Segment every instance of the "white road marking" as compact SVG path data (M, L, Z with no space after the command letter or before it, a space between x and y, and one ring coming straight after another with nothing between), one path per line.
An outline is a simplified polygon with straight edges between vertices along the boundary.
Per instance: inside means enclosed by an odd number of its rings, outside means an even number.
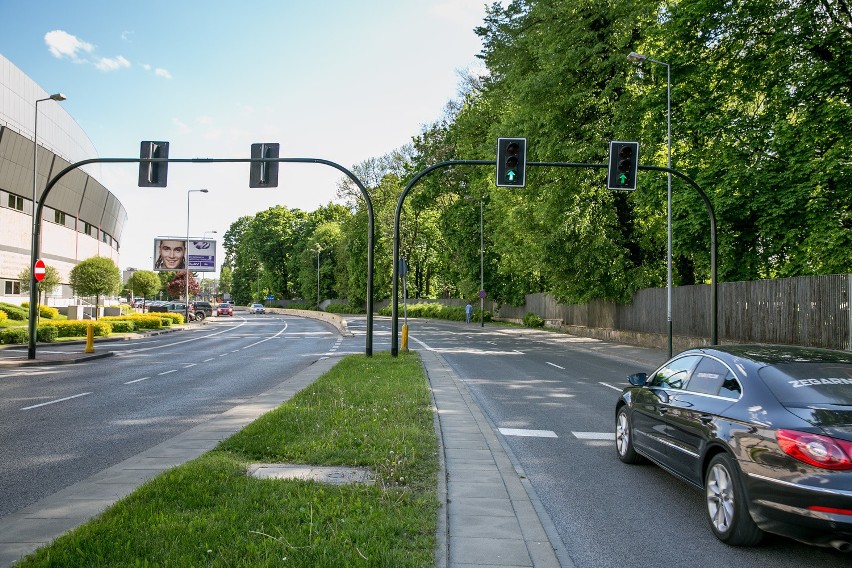
M582 440L603 440L614 441L615 438L615 434L611 432L610 433L592 432L571 432L575 437Z
M558 437L555 432L547 430L535 430L523 429L503 428L499 428L500 433L506 436L535 437L552 438L556 438Z
M47 402L26 407L19 409L22 410L28 410L45 406L69 400L92 394L91 392L83 393L59 399Z
M151 377L144 377L142 378L126 382L123 384L127 385L139 382L146 380L147 380Z
M159 373L158 372L158 376L160 376L176 372L178 371L175 369L167 371Z
M613 385L603 382L599 382L599 384L608 388L619 391L619 392L623 390L623 388L619 386Z
M556 368L563 370L565 370L565 367L563 367L554 363L548 362L545 363Z

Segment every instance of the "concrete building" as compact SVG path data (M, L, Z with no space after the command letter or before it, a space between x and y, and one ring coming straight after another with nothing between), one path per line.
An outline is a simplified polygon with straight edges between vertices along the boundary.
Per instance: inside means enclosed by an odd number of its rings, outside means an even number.
M29 300L29 292L23 292L17 276L31 263L32 216L34 211L33 190L33 143L35 124L36 101L51 96L7 59L0 54L0 302L19 304ZM48 265L57 268L63 284L48 295L47 303L58 307L76 303L74 295L67 283L71 269L81 261L94 256L109 257L118 265L122 232L127 220L127 213L122 203L97 179L101 171L96 163L65 175L49 193L43 212L39 257ZM72 163L98 157L92 142L72 117L64 110L61 102L47 100L38 104L38 145L36 186L39 197L49 180Z

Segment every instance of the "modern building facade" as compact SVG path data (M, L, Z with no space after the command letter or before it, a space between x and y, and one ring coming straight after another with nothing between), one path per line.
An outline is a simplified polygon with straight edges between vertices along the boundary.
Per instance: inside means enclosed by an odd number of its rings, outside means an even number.
M0 54L0 301L18 304L29 300L29 293L23 290L18 275L30 266L33 226L33 141L36 122L36 101L51 96L7 59ZM126 208L99 180L99 167L93 164L66 174L47 197L41 222L40 258L59 272L63 284L47 295L49 305L64 306L75 302L75 297L67 283L71 269L82 260L96 256L110 257L118 266L121 237L127 218ZM72 163L98 157L94 146L75 120L63 108L61 102L47 100L38 104L36 192L40 197L48 181Z

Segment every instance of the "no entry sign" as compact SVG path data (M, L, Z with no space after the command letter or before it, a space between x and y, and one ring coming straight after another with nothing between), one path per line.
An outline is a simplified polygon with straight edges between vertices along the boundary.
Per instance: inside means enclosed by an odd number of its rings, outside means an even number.
M46 267L44 262L40 258L35 262L33 271L34 277L36 281L41 282L45 277Z

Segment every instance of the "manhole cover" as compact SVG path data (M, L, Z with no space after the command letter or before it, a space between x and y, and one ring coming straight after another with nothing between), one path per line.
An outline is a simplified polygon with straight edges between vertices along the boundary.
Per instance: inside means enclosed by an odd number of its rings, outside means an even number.
M291 479L311 481L335 485L359 484L372 484L376 481L374 474L367 468L344 467L338 466L321 466L277 464L253 464L248 467L247 474L258 479L280 479L284 480Z

